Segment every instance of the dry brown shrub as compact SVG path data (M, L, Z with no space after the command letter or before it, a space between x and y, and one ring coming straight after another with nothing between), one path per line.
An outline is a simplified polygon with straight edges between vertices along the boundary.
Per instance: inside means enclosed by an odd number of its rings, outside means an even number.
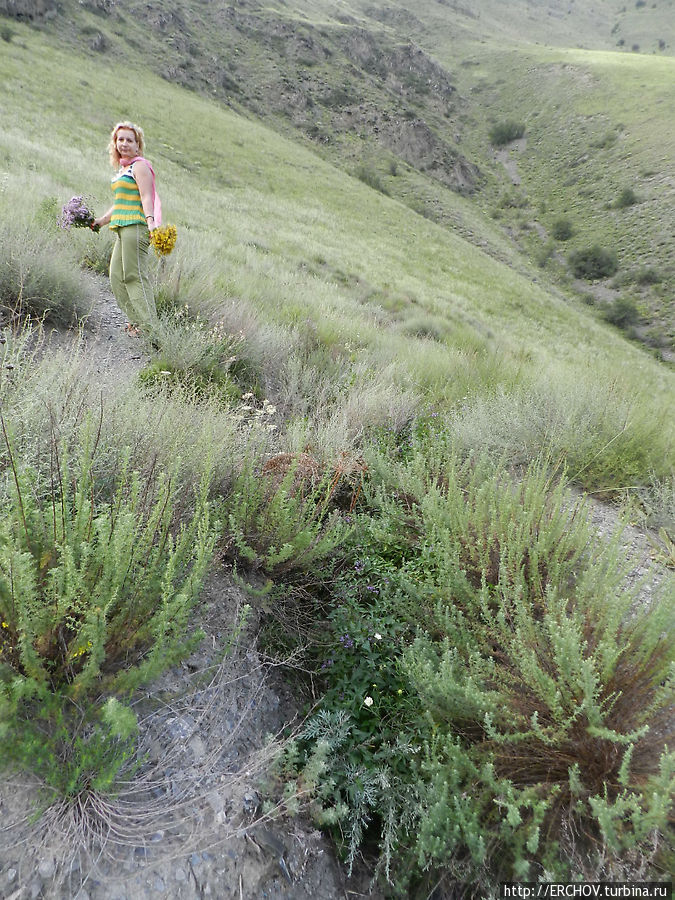
M325 478L328 484L326 505L336 508L353 510L360 494L363 477L368 469L363 458L345 451L341 452L336 460L329 464L321 463L307 451L295 453L279 453L267 460L261 470L261 475L266 479L268 496L274 494L292 471L290 493L303 497L318 487Z

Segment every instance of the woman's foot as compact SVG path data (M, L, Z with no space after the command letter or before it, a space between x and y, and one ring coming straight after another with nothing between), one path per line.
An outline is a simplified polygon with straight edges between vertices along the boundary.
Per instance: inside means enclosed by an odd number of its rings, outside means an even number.
M135 325L131 323L127 322L124 329L126 334L131 337L138 337L140 334L140 329Z

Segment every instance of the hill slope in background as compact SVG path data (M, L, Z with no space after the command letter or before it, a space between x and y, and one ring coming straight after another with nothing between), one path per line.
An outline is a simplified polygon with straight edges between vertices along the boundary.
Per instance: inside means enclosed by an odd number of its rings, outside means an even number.
M321 0L272 5L254 2L191 4L183 0L170 4L99 0L77 3L66 0L44 26L103 63L115 59L142 62L162 77L261 118L285 134L313 145L324 157L438 223L453 228L496 256L522 268L521 255L542 269L540 275L587 296L606 314L619 300L633 309L632 333L670 360L675 336L672 296L675 208L671 155L675 116L672 0L622 10L617 4L535 3L503 4L487 1L471 6L427 0L418 4L347 2L337 5ZM569 253L597 244L617 253L619 273L595 286L575 281L570 272ZM490 128L505 119L523 124L525 141L499 150L490 145ZM573 237L565 243L556 239L556 222L569 220ZM649 52L626 52L616 46L618 39Z

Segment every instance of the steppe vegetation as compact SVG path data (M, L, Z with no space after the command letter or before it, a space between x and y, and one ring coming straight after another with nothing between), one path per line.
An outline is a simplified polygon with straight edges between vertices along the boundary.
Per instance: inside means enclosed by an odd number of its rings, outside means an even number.
M268 621L267 650L297 661L289 675L310 708L309 677L320 698L266 780L271 805L308 813L332 834L349 870L363 856L392 895L420 896L461 883L477 896L489 896L501 879L657 879L672 869L673 717L673 583L665 571L647 593L627 577L633 565L620 538L595 534L581 490L642 515L645 526L662 529L658 558L672 566L673 490L673 372L661 363L521 262L512 267L388 195L372 177L350 177L305 146L125 60L66 52L54 37L18 22L0 54L1 105L0 238L0 456L3 517L0 523L0 726L7 764L36 771L52 794L70 800L115 790L116 779L138 771L131 694L201 639L192 623L207 568L226 561L254 579ZM131 116L144 123L168 218L179 225L179 245L153 272L161 317L148 367L133 381L101 382L77 339L67 351L49 348L49 330L83 327L108 256L106 236L58 230L57 210L73 194L86 192L96 210L107 204L105 144L111 121ZM572 221L565 252L578 252L596 231L577 209L562 208L551 186L550 222ZM457 197L453 209L492 248L501 245L493 224ZM111 84L143 83L132 110ZM597 239L613 247L612 231L598 226ZM624 169L607 204L614 204L627 177ZM503 111L520 121L524 100ZM603 216L629 215L641 202Z

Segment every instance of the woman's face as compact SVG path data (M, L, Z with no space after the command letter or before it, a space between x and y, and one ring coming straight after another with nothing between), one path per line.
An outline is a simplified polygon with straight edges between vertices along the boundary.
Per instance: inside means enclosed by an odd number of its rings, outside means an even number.
M135 132L132 129L122 128L117 132L115 144L118 154L123 158L130 158L138 155L139 147Z

